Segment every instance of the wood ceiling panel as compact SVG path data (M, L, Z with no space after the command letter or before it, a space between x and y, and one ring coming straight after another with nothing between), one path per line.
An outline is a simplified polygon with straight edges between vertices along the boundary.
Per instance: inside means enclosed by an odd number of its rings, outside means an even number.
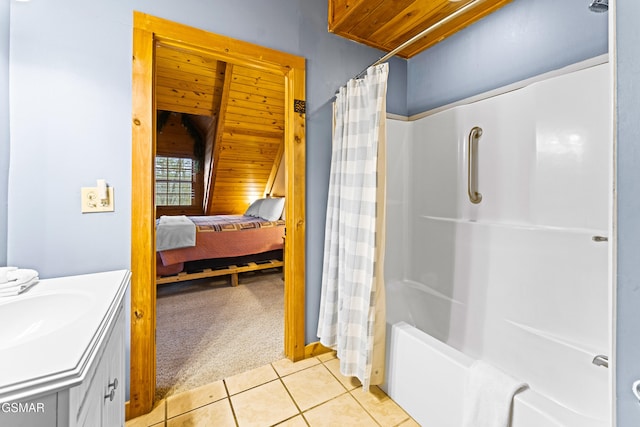
M229 107L233 106L241 109L245 109L261 111L266 113L270 112L284 116L284 104L280 105L261 103L255 101L257 100L231 99L229 101Z
M371 0L329 0L329 31L355 41L389 52L395 49L408 40L445 18L450 16L469 5L465 11L434 29L412 45L399 52L398 56L409 58L421 52L510 2L512 0L463 0L459 1L443 0L403 0L393 1Z
M284 76L244 66L228 65L202 52L189 52L173 46L158 44L156 48L156 109L209 117L218 120L219 124L206 127L214 130L210 144L216 144L210 152L215 153L211 173L212 184L208 186L209 190L207 205L211 208L208 214L231 214L244 212L251 200L263 196L282 158L284 135ZM203 129L203 135L210 133Z
M180 91L168 88L157 88L157 108L166 111L180 112L190 114L211 116L213 113L213 98L205 94L199 95L194 95L190 92Z
M221 94L223 77L219 79L209 79L205 77L201 77L200 79L186 80L183 75L182 78L172 78L165 74L161 74L156 77L156 86L165 87L178 90L192 91L210 94L216 93L218 96Z
M276 111L269 110L265 109L259 109L257 110L238 107L235 103L232 105L228 105L226 111L228 114L232 114L250 116L258 118L267 119L278 119L284 117L284 110Z
M232 183L235 189L242 187L254 192L258 189L259 193L264 193L264 173L261 174L255 173L244 172L244 175L236 175L238 176L220 178L216 181L216 185L231 187L228 185ZM225 198L233 197L236 193L231 193Z
M248 132L252 132L255 134L263 133L267 134L280 135L284 133L283 123L280 124L276 123L275 124L269 123L266 124L253 122L236 120L233 118L228 118L225 123L229 129L241 129L241 132L245 134L251 134ZM249 116L240 116L244 118Z
M218 178L217 182L219 186L228 185L236 185L241 184L249 186L252 185L260 190L264 190L264 180L268 178L270 174L259 171L252 172L246 171L241 175L238 174L238 171L234 171L236 177L232 178L230 177Z
M357 34L364 39L368 39L383 27L387 25L390 21L390 17L402 17L406 20L411 18L411 15L406 16L410 11L410 7L415 5L415 0L403 0L391 2L387 2L376 0L374 1L367 1L366 5L362 6L362 12L358 11L359 14L363 14L365 17L359 20L353 19L346 31ZM427 5L433 4L437 2L430 2Z
M277 154L279 148L269 149L262 149L256 150L251 147L251 150L245 146L241 147L233 147L229 148L223 147L222 151L228 156L232 156L239 160L253 160L257 154L258 155L273 157Z
M249 126L254 125L258 125L267 126L272 129L279 130L284 130L284 117L276 117L266 118L258 116L242 114L231 113L227 110L227 119L229 122L244 123Z
M281 145L278 139L258 140L259 139L250 140L250 138L238 138L234 140L230 140L223 138L219 148L222 150L239 150L239 151L251 149L268 150L276 150Z
M260 144L261 149L266 150L270 150L279 147L279 142L273 142L277 140L271 138L267 138L248 136L249 137L240 136L236 136L236 140L228 139L224 139L222 142L222 149L235 150L247 150L254 147L251 143ZM237 144L239 143L244 143L241 145ZM270 144L267 146L262 144Z
M248 140L248 139L243 137L255 137L259 138L261 137L271 139L271 140L276 139L281 140L283 136L283 132L268 132L264 130L253 130L242 127L237 127L225 126L225 132L233 133L236 137Z
M217 144L217 165L212 195L212 214L242 214L252 200L265 195L272 178L274 166L280 164L284 139L284 77L262 71L234 65L228 69L226 77L228 81L226 101L219 129L220 134Z
M447 0L437 0L439 1L421 2L412 2L411 5L389 19L384 24L379 26L369 37L374 40L383 45L390 45L397 46L401 44L424 29L434 24L444 17L454 12L458 7L470 2L470 0L453 3Z
M221 88L224 75L224 63L198 53L188 52L169 46L158 44L156 48L156 101L157 109L161 110L208 116L216 116L221 94Z
M233 82L238 84L251 85L255 87L276 90L280 90L281 86L282 88L283 81L273 82L274 81L265 80L251 76L247 75L240 75L234 74L233 78Z
M230 98L235 101L244 101L248 104L244 104L246 108L250 108L259 110L263 109L262 105L274 107L274 109L279 108L278 112L279 111L284 112L283 98L275 98L271 96L247 93L245 92L241 92L234 90L230 90Z
M270 82L277 85L284 83L284 79L283 75L271 73L265 71L242 66L236 65L235 67L233 79L237 76L240 78L243 77L250 77L256 80L256 82L260 85L267 82Z
M279 137L273 137L261 135L260 136L252 135L247 135L237 134L226 130L223 134L223 141L236 142L266 143L271 143L280 144L281 140Z
M192 101L204 103L212 109L214 107L214 103L220 96L220 91L213 90L205 91L188 90L180 89L170 85L159 84L155 87L158 95L168 97L162 101L168 104L174 103L176 99L181 99L187 101Z
M161 71L161 75L181 79L186 75L189 76L189 80L199 81L202 83L213 84L217 77L217 62L212 66L203 67L189 63L181 63L168 58L157 57L158 62L157 69Z
M267 89L262 87L258 87L250 85L239 84L235 82L231 84L230 89L231 91L252 96L261 97L271 99L280 103L284 101L284 92L281 90L277 90Z
M168 59L186 65L193 65L200 66L204 68L216 68L219 61L215 58L203 55L192 50L186 50L179 47L162 44L156 44L156 59Z

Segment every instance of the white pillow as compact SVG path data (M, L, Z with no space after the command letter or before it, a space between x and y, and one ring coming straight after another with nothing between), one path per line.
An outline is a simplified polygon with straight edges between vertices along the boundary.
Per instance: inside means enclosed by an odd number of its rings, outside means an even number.
M260 205L259 210L259 216L264 219L270 221L276 221L281 217L283 210L285 199L283 198L265 198Z
M257 199L249 206L245 213L245 216L248 216L259 217L259 210L262 203L264 199Z

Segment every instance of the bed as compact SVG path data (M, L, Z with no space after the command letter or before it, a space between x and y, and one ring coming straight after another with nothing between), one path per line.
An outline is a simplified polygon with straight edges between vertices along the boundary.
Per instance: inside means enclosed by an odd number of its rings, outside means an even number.
M157 247L156 264L156 284L170 283L207 277L230 275L232 285L237 286L239 273L283 266L282 255L285 231L285 221L282 215L284 199L261 199L253 203L244 215L189 216L161 217L156 222Z

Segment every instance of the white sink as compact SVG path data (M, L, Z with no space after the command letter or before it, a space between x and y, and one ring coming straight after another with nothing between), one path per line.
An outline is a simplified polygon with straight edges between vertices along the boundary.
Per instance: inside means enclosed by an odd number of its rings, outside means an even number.
M92 307L93 297L89 293L70 291L63 291L54 293L45 293L33 295L24 295L13 298L6 302L0 302L0 350L15 347L61 329L79 319Z

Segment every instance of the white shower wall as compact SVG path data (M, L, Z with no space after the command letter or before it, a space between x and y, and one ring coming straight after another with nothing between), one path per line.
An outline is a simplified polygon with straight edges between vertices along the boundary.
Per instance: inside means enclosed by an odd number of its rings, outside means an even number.
M612 201L612 145L608 63L542 81L502 95L446 110L412 122L388 121L388 209L387 246L385 267L388 286L388 322L405 321L476 359L486 360L528 383L532 389L581 414L601 420L608 419L611 407L609 370L592 365L593 356L610 353L609 243L593 241L593 236L607 236L611 227L610 208ZM467 197L467 138L474 125L484 129L478 144L478 190L484 198L475 206Z

